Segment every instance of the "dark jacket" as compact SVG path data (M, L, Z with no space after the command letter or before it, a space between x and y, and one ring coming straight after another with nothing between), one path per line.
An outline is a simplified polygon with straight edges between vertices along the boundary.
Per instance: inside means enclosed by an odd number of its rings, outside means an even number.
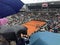
M17 45L25 45L25 42L23 38L21 38L17 41Z

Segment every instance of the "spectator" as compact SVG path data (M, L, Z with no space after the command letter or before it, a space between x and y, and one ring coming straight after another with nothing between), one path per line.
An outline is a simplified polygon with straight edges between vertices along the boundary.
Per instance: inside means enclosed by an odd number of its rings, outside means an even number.
M1 35L0 36L0 45L9 45L8 41Z
M54 33L58 33L58 27L56 25L53 30L54 30Z
M10 44L11 45L16 45L16 42L15 41L11 41Z

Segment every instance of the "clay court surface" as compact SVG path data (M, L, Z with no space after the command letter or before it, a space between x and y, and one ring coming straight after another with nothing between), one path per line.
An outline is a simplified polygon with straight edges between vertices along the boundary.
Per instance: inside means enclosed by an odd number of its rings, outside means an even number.
M23 25L27 27L28 28L27 33L29 36L36 31L37 31L37 29L47 23L43 21L30 21L23 24Z

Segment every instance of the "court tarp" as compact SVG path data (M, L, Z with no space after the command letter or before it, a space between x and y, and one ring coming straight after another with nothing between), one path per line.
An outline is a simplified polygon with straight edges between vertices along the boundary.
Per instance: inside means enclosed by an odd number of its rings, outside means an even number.
M28 28L27 33L30 37L32 34L33 33L36 31L38 31L38 27L39 28L45 25L47 23L43 21L39 21L34 20L27 22L22 25L25 26Z

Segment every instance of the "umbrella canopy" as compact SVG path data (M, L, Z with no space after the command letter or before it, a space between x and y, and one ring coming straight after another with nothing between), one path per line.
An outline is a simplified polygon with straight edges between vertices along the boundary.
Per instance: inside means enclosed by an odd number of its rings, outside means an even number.
M17 41L17 40L16 33L17 35L17 36L21 33L25 33L23 34L27 33L27 28L24 26L20 25L16 25L9 27L11 26L7 26L6 25L2 26L2 28L0 30L0 34L2 34L8 41L12 40ZM19 31L19 34L18 33Z
M54 33L46 31L44 32L38 32L32 35L31 34L30 41L30 45L60 45L60 34L58 33Z
M27 33L27 27L20 25L16 25L12 26L12 27L17 35L18 32L24 33Z
M3 18L1 19L0 20L0 26L4 25L8 23L8 19L7 18Z
M23 33L27 32L27 28L25 26L19 25L15 25L10 27L5 25L1 27L0 32L1 33L13 32L15 32L17 35L18 30L19 31L22 33L21 31L25 32Z
M19 12L19 11L22 7L24 4L25 3L21 2L21 0L0 0L0 18L2 18L16 13Z

